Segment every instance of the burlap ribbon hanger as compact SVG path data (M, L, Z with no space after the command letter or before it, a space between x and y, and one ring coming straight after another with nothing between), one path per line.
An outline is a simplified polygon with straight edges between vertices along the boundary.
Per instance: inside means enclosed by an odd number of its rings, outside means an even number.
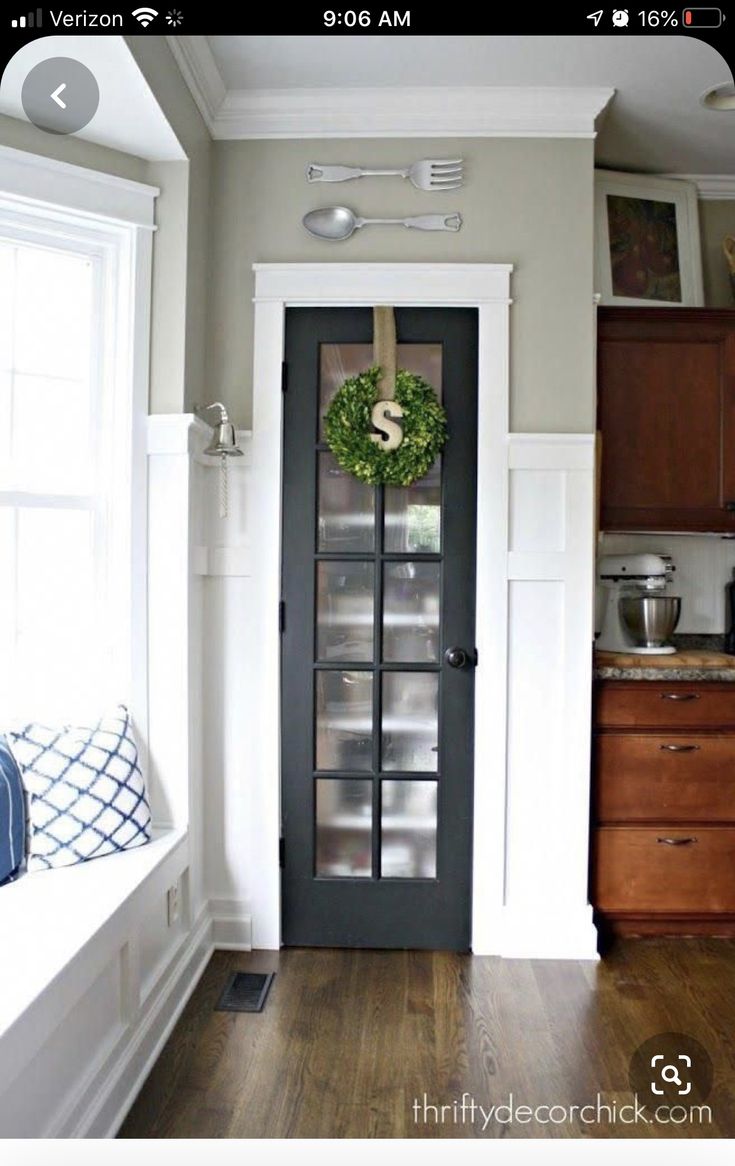
M392 306L381 305L373 307L373 363L381 368L381 376L377 386L378 397L372 410L372 424L379 431L370 435L371 440L387 452L394 451L402 444L403 432L396 419L403 417L403 409L395 399L396 377L396 331L394 310Z
M387 305L373 306L373 363L381 368L382 374L378 387L379 399L386 400L394 400L395 391L397 359L396 350L396 329L394 307Z

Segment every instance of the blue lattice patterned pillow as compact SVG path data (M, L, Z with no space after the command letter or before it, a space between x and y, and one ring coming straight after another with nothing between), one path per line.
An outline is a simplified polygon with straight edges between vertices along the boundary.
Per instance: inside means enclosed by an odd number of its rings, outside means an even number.
M24 794L20 772L5 737L0 734L0 885L13 878L21 865L25 855L25 805Z
M33 723L8 734L8 739L19 766L28 803L29 834L27 868L29 872L71 865L145 844L151 837L151 818L144 779L128 710L123 705L91 727L54 727Z

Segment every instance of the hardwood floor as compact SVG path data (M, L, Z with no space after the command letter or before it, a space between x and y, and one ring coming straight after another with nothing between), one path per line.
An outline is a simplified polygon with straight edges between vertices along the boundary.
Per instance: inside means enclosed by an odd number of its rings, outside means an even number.
M735 1137L735 941L657 940L620 941L601 963L502 960L442 953L288 949L281 952L216 953L121 1130L123 1138L568 1137ZM636 1047L654 1033L683 1031L701 1042L714 1062L714 1086L707 1100L712 1112L711 1124L694 1120L678 1124L613 1124L605 1114L599 1124L584 1123L577 1112L559 1123L490 1121L483 1131L483 1115L455 1123L448 1107L443 1125L424 1106L449 1106L467 1093L484 1108L506 1102L511 1091L515 1105L582 1106L599 1100L606 1105L631 1103L627 1066ZM255 1015L212 1011L229 970L277 971L264 1013Z

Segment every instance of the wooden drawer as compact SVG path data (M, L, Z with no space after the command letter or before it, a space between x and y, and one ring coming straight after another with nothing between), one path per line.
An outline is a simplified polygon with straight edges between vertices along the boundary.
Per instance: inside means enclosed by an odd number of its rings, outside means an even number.
M594 810L597 821L603 823L644 821L693 822L735 822L735 736L708 735L605 733L595 737L595 757Z
M735 683L714 683L704 682L689 684L681 682L613 681L596 684L595 715L597 727L659 728L668 729L735 727Z
M596 908L602 912L681 913L735 913L735 828L698 826L680 827L602 827L595 831L592 882L592 897ZM666 844L659 839L696 839L681 845Z

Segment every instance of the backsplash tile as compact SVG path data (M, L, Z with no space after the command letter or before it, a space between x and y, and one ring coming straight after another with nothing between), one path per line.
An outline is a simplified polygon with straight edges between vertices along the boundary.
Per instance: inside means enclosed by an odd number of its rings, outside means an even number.
M680 651L699 651L724 652L725 635L719 633L715 634L699 633L674 633L670 640Z

